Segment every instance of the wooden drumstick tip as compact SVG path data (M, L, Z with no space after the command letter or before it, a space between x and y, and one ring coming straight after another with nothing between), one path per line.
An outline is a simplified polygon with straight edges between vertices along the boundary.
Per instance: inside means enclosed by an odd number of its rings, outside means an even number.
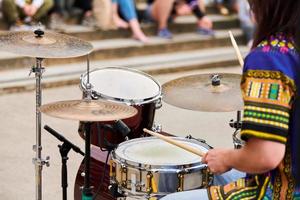
M229 31L229 35L230 35L231 42L235 50L236 54L237 55L240 66L243 67L244 65L244 61L238 46L236 41L233 35L232 31Z
M163 140L178 147L187 151L194 154L199 156L202 157L206 154L200 150L189 146L185 144L181 143L178 141L177 141L170 137L164 136L160 134L149 130L145 128L144 127L143 131L153 136L155 136L162 140Z

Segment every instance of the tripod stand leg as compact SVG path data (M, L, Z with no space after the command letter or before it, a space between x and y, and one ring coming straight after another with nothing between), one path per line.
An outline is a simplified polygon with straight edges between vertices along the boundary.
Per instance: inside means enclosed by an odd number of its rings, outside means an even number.
M91 122L90 124L89 122L85 124L85 172L84 183L84 187L82 193L82 200L92 200L93 196L92 194L92 190L90 186L90 163L91 151L90 153L91 139L90 135L91 133Z

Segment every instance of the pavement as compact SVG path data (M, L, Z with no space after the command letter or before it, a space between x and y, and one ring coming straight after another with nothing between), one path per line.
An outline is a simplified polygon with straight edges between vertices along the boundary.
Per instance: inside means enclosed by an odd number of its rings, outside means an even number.
M35 183L34 166L31 159L36 156L32 149L32 145L35 144L35 96L34 92L25 92L0 96L1 113L0 114L0 156L1 160L0 165L0 199L19 200L30 200L35 199ZM180 136L184 136L191 134L193 137L205 139L210 146L217 147L233 147L231 136L234 130L229 127L229 120L236 118L236 112L220 113L210 113L191 111L182 109L163 103L162 108L156 111L155 122L161 124L164 131ZM60 142L50 134L43 130L42 135L43 158L50 155L50 168L44 167L43 172L43 199L48 200L54 200L61 199L61 162L59 152L57 146ZM78 122L53 118L43 115L42 120L43 127L46 124L58 131L75 144L84 149L84 142L79 136L77 132ZM43 104L63 100L80 99L82 94L78 86L69 86L43 90ZM165 82L182 76L199 73L225 72L232 73L241 73L241 67L227 67L225 68L206 69L179 73L159 75L153 76L162 84ZM75 178L78 168L82 160L82 156L70 151L68 163L68 183L69 181L68 193L69 199L73 199L73 190Z

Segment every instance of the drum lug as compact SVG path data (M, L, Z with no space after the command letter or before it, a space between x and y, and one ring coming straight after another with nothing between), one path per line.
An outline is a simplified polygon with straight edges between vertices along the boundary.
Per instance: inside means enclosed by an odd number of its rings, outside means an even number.
M115 172L116 167L116 163L112 160L110 160L110 171L109 176L113 179L117 178L116 177L116 170Z
M153 189L152 186L152 182L153 174L150 172L148 172L146 177L147 179L147 184L146 191L148 194L152 193Z
M180 192L184 190L184 173L179 173L178 175L178 179L179 183L178 185L179 185L177 189L177 192Z
M121 183L123 187L127 188L127 184L128 180L127 182L128 178L127 180L127 174L128 170L126 166L124 165L122 165L121 168L121 177L122 183Z
M213 174L206 169L208 168L205 168L201 170L201 174L203 175L202 178L202 187L205 188L206 188L212 184L213 178Z
M160 133L158 132L162 132L162 125L160 124L154 123L151 129L152 129L152 131Z
M162 98L161 97L156 101L155 105L155 109L160 109L162 106Z

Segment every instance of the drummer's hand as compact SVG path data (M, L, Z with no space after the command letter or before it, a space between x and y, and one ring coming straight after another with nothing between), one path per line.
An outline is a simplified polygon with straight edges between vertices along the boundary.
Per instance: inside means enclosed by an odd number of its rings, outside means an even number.
M228 158L228 150L224 149L212 149L207 152L202 159L202 162L208 165L208 167L209 171L215 174L221 174L226 172L230 170L232 168L226 164L226 158Z

